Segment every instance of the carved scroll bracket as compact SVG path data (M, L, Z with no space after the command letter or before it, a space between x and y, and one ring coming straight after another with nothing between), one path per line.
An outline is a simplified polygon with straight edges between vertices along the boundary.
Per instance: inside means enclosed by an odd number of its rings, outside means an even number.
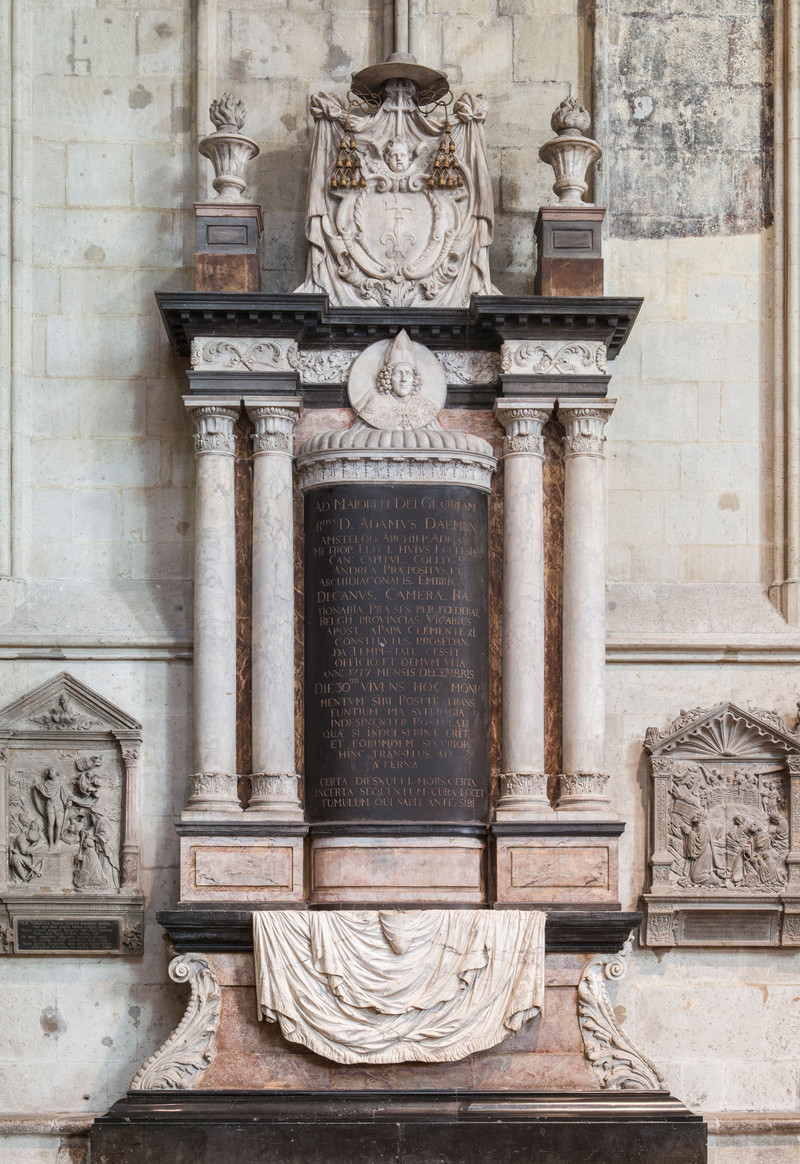
M620 953L610 958L596 958L589 963L583 972L578 988L578 1020L584 1046L584 1053L604 1090L658 1090L664 1088L664 1079L660 1071L634 1044L625 1033L617 1020L605 986L605 981L620 981L627 972L626 959L631 952L632 942L630 936Z
M202 954L186 953L173 959L169 967L169 974L174 982L190 984L191 996L182 1021L157 1052L147 1060L131 1082L131 1090L171 1089L193 1089L200 1077L210 1066L216 1054L216 1043L221 1007L221 989L210 963Z

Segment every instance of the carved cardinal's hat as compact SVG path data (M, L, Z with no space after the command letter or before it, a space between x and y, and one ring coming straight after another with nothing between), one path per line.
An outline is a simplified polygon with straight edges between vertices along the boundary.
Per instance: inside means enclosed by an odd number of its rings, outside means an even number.
M387 350L384 362L385 367L391 367L397 364L405 364L416 367L416 360L412 342L405 330L401 330Z
M352 75L352 91L360 96L379 97L383 86L388 80L405 79L414 82L418 87L420 97L424 99L424 103L438 101L451 90L445 74L431 68L419 64L414 56L408 53L398 52L388 57L384 63L367 67Z

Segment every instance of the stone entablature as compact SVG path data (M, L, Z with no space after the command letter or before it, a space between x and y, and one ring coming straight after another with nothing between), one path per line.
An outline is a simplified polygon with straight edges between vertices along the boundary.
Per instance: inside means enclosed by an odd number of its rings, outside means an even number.
M691 945L695 946L800 945L800 734L773 711L724 703L714 708L683 711L669 727L648 729L644 746L650 757L651 791L651 846L643 939L650 946Z

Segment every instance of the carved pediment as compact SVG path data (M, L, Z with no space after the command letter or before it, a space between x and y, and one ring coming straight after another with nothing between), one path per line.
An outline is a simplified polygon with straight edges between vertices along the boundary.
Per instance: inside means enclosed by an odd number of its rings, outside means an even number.
M48 733L84 733L88 735L110 733L123 733L131 739L140 735L141 724L68 673L62 672L0 710L0 736L7 737Z
M681 712L677 719L665 729L648 728L645 740L645 749L652 757L671 756L678 758L737 759L781 758L800 752L800 736L795 729L790 729L780 715L773 711L757 708L742 709L729 701L709 709L697 708Z

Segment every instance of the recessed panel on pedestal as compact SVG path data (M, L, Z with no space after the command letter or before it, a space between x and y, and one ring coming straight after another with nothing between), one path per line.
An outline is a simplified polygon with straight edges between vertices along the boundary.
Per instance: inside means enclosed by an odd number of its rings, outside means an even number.
M489 732L488 691L488 497L464 485L347 485L318 487L306 494L305 600L306 604L305 721L306 812L311 821L483 822L488 812Z

